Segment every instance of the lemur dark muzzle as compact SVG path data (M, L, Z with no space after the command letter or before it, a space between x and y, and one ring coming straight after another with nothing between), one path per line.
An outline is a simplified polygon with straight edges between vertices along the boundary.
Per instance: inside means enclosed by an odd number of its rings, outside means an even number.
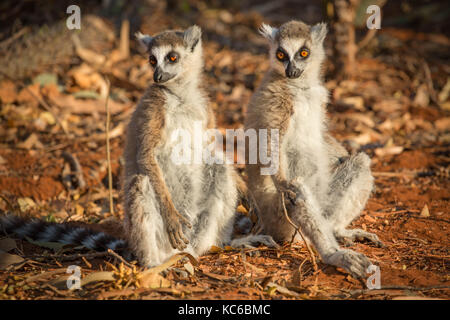
M161 71L161 69L160 68L156 68L154 72L153 78L156 83L163 83L173 78L173 75L169 73Z
M297 68L291 63L289 63L285 71L286 76L291 79L293 79L297 78L302 74L302 70L301 70Z

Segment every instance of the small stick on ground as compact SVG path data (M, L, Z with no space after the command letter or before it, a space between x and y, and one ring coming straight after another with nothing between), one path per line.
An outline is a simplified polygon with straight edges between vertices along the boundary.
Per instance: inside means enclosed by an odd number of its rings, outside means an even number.
M316 272L318 271L318 267L315 258L314 254L312 250L302 232L296 224L294 224L288 215L285 203L284 193L282 191L281 196L281 198L284 214L287 220L295 230L292 240L295 238L295 233L299 233L305 243L306 246L311 257L312 262L314 267L314 271Z
M422 60L425 76L427 88L428 88L429 94L432 101L439 106L439 101L437 97L437 94L434 88L430 69L428 63L424 60Z
M133 265L129 263L122 257L111 249L109 247L107 251L109 255L111 255L118 259L120 261L124 264L130 268L133 268Z
M109 134L110 118L110 114L108 104L110 89L110 82L108 78L106 78L107 88L107 94L105 102L106 114L106 145L107 159L108 173L109 195L109 200L110 212L113 216L114 214L113 200L112 185L112 172L111 168L110 149Z

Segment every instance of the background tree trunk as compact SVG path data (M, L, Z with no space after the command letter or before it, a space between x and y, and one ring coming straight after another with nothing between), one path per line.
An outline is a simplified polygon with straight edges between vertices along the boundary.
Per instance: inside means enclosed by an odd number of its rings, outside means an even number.
M360 2L360 0L337 0L333 2L334 13L333 22L333 27L335 35L334 40L334 46L336 61L336 73L339 78L350 78L353 76L355 68L355 61L357 50L357 46L355 42L355 30L354 23L356 12Z

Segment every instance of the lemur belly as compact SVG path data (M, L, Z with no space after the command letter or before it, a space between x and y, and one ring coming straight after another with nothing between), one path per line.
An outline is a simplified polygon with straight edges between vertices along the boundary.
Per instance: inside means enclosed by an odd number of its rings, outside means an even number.
M169 104L176 107L166 110L166 118L164 131L165 137L165 142L163 146L158 148L156 156L158 164L160 167L168 190L171 195L174 206L181 213L193 218L198 214L197 202L201 194L201 178L204 170L202 161L194 162L195 145L202 142L198 140L198 133L202 134L205 129L206 121L206 114L194 105L186 105L186 103L181 107L173 103ZM187 157L182 159L178 157L182 155Z
M315 191L322 191L326 184L327 171L326 150L324 147L323 128L323 116L320 102L315 99L310 99L308 92L300 94L297 94L294 101L294 114L291 116L289 124L283 140L282 151L285 155L286 162L285 166L287 170L286 174L288 181L300 177L303 182Z

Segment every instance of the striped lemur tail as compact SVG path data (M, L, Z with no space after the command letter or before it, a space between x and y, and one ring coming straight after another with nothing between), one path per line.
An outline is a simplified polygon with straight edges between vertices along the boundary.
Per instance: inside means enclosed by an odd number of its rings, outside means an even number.
M21 239L29 238L34 241L45 242L56 242L64 244L68 244L82 246L97 251L104 251L111 249L128 259L132 258L129 252L127 241L116 238L103 232L99 232L85 227L78 227L59 223L47 222L36 218L26 219L10 214L0 216L0 234L15 235Z

